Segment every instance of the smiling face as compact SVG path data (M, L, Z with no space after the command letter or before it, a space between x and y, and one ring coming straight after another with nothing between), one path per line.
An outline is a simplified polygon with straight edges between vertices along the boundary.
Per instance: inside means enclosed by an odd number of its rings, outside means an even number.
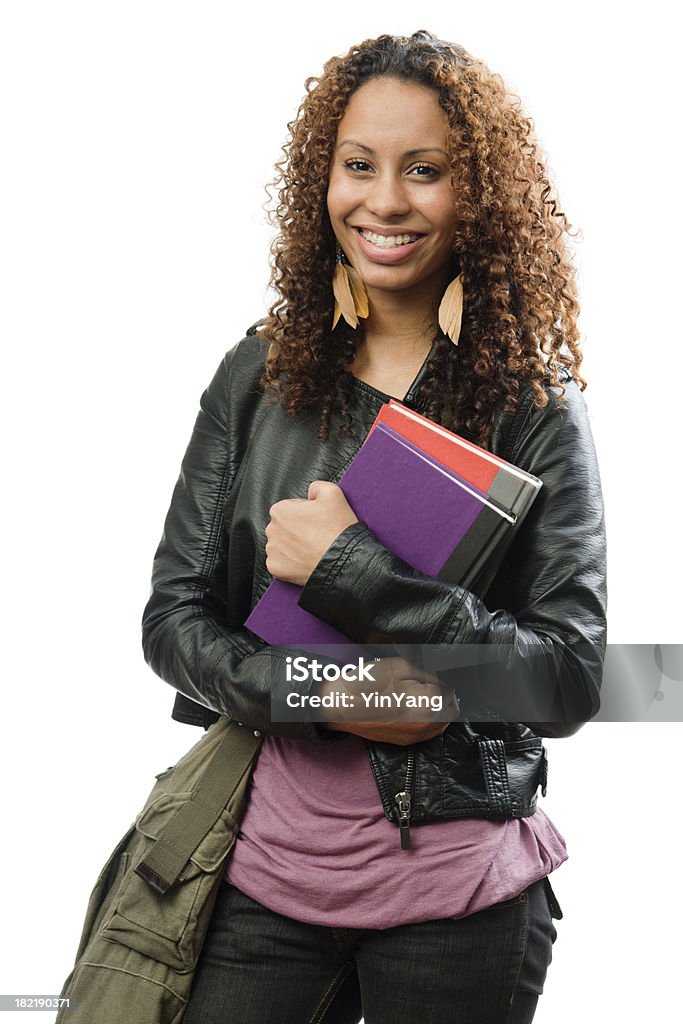
M433 288L435 297L440 296L451 275L453 266L452 243L456 217L455 195L450 180L450 170L446 146L448 123L435 90L419 84L381 76L365 83L352 94L338 128L328 187L327 206L334 233L353 267L358 271L370 295L373 289L396 291Z

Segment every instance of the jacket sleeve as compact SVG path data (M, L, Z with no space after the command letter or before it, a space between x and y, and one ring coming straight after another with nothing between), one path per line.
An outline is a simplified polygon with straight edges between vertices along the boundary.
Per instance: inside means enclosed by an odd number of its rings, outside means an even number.
M293 651L267 645L248 630L228 628L226 612L228 533L223 516L224 500L239 468L239 458L229 425L231 368L236 348L227 353L200 399L200 407L164 523L162 538L154 556L150 596L142 615L142 644L145 660L156 674L192 700L255 729L293 738L330 742L342 736L306 721L271 723L271 692L285 685L285 657ZM287 691L307 692L312 683L286 682Z
M360 643L387 642L400 645L425 645L443 659L444 648L471 645L488 645L490 658L495 652L495 672L489 674L486 692L492 718L499 713L508 721L527 721L538 734L568 735L597 712L606 640L606 547L603 502L598 466L584 398L574 380L566 383L566 408L558 403L556 390L549 391L549 405L537 410L529 404L509 461L542 479L543 485L484 600L459 585L423 575L386 549L362 522L352 524L336 538L317 565L302 592L299 604ZM503 596L507 607L498 607L497 595Z

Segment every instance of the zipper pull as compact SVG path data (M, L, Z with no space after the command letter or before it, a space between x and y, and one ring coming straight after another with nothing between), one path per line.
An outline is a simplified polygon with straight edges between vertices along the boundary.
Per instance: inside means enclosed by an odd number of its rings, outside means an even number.
M395 799L398 805L401 848L405 850L411 849L410 824L411 798L409 792L401 791L395 795Z

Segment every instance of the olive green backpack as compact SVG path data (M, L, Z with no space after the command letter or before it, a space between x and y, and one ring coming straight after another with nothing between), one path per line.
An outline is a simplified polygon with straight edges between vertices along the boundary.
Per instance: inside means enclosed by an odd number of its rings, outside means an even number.
M101 872L90 897L74 967L66 980L60 995L64 1001L57 1015L56 1024L178 1024L182 1019L199 956L222 879L227 858L234 845L244 808L251 774L262 740L249 728L222 716L176 764L160 774L141 812L115 848Z

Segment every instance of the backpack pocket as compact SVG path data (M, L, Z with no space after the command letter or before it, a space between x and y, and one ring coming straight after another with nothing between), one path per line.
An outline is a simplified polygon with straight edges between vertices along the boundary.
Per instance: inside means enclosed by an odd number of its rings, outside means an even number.
M236 839L239 824L226 808L198 845L173 885L164 893L157 892L133 870L144 858L170 819L191 796L191 792L163 794L152 801L137 817L135 825L140 841L100 930L102 938L119 943L156 960L180 972L193 971L199 956L215 901L224 865Z

